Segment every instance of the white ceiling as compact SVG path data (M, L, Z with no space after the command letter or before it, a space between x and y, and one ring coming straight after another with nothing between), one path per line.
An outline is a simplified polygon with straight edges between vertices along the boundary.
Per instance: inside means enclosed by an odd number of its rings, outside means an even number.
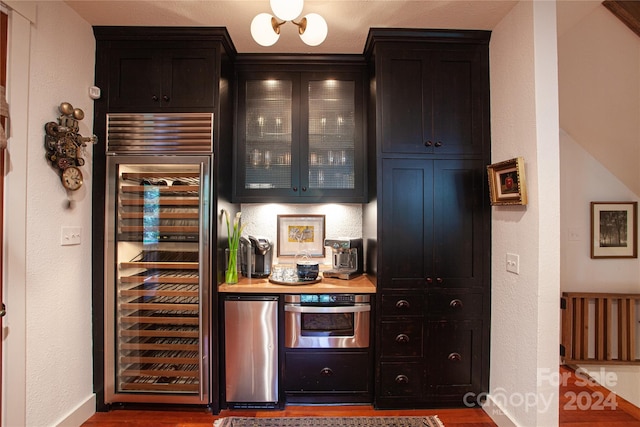
M492 30L519 1L513 0L361 0L306 0L302 15L313 12L323 15L328 24L329 32L324 43L316 47L309 47L301 41L293 24L284 24L279 42L270 47L262 47L252 40L249 28L254 16L262 12L272 13L268 0L170 0L65 0L76 12L92 25L155 26L219 26L227 28L238 53L262 52L275 53L362 53L369 27L469 29ZM562 0L558 7L559 33L564 22L570 25L600 4L600 0Z

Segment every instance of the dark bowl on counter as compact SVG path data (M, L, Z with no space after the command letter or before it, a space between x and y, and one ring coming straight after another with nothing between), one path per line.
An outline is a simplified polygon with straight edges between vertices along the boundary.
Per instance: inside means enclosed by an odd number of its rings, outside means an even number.
M319 272L319 263L310 261L304 261L302 262L297 262L297 272L299 280L313 280L317 279Z

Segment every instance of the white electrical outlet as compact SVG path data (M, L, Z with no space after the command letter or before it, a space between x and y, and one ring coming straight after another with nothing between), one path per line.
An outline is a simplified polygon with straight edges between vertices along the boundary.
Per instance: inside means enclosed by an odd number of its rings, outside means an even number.
M82 227L67 227L63 226L61 230L61 246L76 245L80 245L81 243Z
M506 253L506 270L509 272L516 273L514 274L519 274L519 255L510 253Z

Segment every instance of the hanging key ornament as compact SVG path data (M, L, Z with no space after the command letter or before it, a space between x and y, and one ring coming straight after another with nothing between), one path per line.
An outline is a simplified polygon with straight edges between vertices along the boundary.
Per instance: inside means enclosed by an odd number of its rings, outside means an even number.
M79 129L78 122L84 118L84 113L82 109L73 107L69 102L62 102L59 107L60 115L57 123L53 122L49 122L45 124L45 141L46 157L52 166L58 170L63 185L66 189L74 191L80 188L83 182L83 178L79 167L85 164L85 162L82 156L87 143L97 143L97 138L94 134L90 137L84 137L79 134Z

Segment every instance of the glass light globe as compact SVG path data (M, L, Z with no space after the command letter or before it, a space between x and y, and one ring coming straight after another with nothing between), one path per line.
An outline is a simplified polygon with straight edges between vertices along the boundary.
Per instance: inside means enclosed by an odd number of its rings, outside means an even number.
M261 13L254 17L251 23L251 33L254 40L259 44L263 46L271 46L277 42L280 36L275 32L271 23L272 16L267 13Z
M328 31L328 27L324 18L318 14L314 13L311 13L305 16L307 21L305 33L299 35L304 43L310 46L316 46L322 43L326 38Z
M304 4L304 0L270 0L270 5L272 10L276 17L280 19L286 21L290 21L296 18L301 14Z

